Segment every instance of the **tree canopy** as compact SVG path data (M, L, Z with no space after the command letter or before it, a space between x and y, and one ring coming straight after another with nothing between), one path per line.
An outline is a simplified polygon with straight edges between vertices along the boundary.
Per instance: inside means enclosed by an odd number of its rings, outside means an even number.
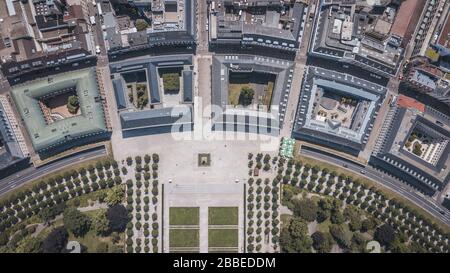
M78 96L74 95L68 97L67 107L69 112L72 114L76 114L79 108L80 107L79 102Z
M375 231L374 238L376 240L382 245L387 246L385 247L390 247L395 240L396 236L395 231L390 225L386 224L385 224L381 226Z
M80 237L83 236L88 232L90 228L91 222L90 218L86 215L82 213L75 208L69 208L64 211L64 219L63 217L64 224L70 232L71 231L76 237Z
M58 227L53 230L44 240L42 246L43 252L46 253L60 253L64 249L67 244L69 235L65 227L63 225L62 227Z
M105 236L109 234L110 232L109 222L106 215L106 210L100 210L93 216L92 221L92 228L96 233L98 235Z
M311 252L312 240L308 234L308 230L307 225L305 221L299 218L295 217L295 218L291 219L289 223L288 227L283 228L280 235L280 244L282 252L293 253L306 253Z
M130 220L127 210L123 205L119 204L111 207L107 210L107 217L109 221L109 226L111 230L112 231L121 232L125 231L126 226L127 224Z
M296 199L292 201L294 207L293 208L294 215L298 216L305 220L309 222L316 220L318 208L317 204L312 200L311 199L307 199L301 200Z
M107 194L106 201L108 205L110 207L115 205L121 203L124 197L125 193L123 187L114 187L113 189L109 190Z
M253 100L254 95L254 91L252 88L245 86L243 87L242 87L239 98L239 102L244 106L247 106L251 104Z

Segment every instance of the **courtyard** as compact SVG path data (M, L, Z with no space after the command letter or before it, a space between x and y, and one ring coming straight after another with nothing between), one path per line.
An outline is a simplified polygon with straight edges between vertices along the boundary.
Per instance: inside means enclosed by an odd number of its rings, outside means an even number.
M340 126L357 131L361 125L364 118L367 112L368 104L366 101L353 97L347 95L343 95L335 92L318 87L316 91L317 93L315 105L313 112L316 120L324 122L328 120L340 124Z
M231 72L229 78L229 104L235 106L248 107L252 109L260 109L262 106L266 111L270 110L276 75L268 73L252 72ZM248 100L243 96L243 90L252 90Z

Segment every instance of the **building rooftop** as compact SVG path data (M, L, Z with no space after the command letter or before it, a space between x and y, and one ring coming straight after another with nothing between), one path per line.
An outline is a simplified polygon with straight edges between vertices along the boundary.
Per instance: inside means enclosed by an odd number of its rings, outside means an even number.
M12 90L12 94L18 110L24 121L27 130L36 151L42 151L89 135L105 133L107 131L102 102L97 84L95 67L51 76L47 78L43 78L14 86ZM74 89L79 100L81 114L76 116L55 121L49 124L45 117L40 105L43 98L69 90Z
M391 106L383 127L388 130L382 130L370 160L371 164L382 168L400 177L414 186L420 189L427 194L432 194L437 190L442 190L446 185L450 178L450 143L450 117L449 117L434 109L420 103L411 98L403 96L399 96Z
M193 86L192 55L168 55L166 56L148 56L111 63L110 67L112 75L114 75L113 84L116 101L122 126L122 131L134 131L142 129L150 129L149 133L159 132L160 128L164 128L164 132L170 131L172 125L187 126L191 126L193 122L192 109L193 97ZM148 87L149 106L138 109L129 100L128 89L125 78L128 73L144 72L145 77L145 81ZM171 97L166 97L164 90L161 90L159 69L175 69L181 69L180 89L179 96ZM143 84L143 78L139 84Z
M129 51L140 50L154 47L165 46L172 46L176 45L191 46L195 44L196 34L196 4L195 0L182 0L178 1L135 1L128 3L139 8L145 8L152 7L145 14L146 18L132 19L132 17L125 14L118 16L113 11L105 13L104 20L107 44L107 48L110 54L114 54L125 53ZM147 28L138 30L137 25L138 20L147 22Z
M323 2L320 7L318 17L317 15L310 50L310 54L319 57L352 63L386 77L394 75L398 72L400 62L403 54L402 37L398 37L389 33L392 17L392 8L385 8L382 13L376 12L370 12L371 8L359 6L357 2L340 5L334 1L330 3Z
M253 46L266 47L283 50L294 51L298 48L300 38L302 33L304 20L307 8L305 4L298 2L292 4L281 1L261 1L257 2L231 1L222 0L216 1L214 11L210 5L210 43L215 47L219 47L222 45L233 44L245 46L249 47Z
M360 79L350 75L315 67L309 67L305 76L293 131L293 137L327 146L353 154L357 156L359 152L363 150L369 138L377 113L387 91L385 87Z

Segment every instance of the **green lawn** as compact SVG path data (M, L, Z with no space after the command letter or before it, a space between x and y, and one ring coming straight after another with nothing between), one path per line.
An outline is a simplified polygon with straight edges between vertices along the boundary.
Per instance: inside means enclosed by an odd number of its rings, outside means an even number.
M236 106L240 104L239 102L240 92L241 94L241 89L245 87L251 88L251 85L249 84L229 84L229 88L228 93L229 91L228 97L228 101L230 105Z
M198 225L199 223L199 208L197 207L170 207L169 212L169 224L172 225Z
M238 230L236 229L209 229L208 234L208 247L238 247Z
M180 77L179 73L166 73L162 74L163 83L165 92L178 92L180 89Z
M238 207L209 207L208 214L208 221L209 225L238 225Z
M170 229L169 234L169 243L170 247L198 247L199 245L199 230L197 229Z
M271 105L272 98L274 87L274 82L268 82L266 89L266 92L264 96L263 103L265 105L270 109Z

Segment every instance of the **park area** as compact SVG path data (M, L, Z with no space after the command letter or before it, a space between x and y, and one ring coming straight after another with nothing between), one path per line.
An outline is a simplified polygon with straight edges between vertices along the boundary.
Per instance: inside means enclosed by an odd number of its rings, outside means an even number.
M209 207L208 214L208 222L210 226L213 225L238 225L238 208L236 207Z
M228 98L229 104L235 107L239 105L245 107L249 107L257 109L261 106L265 106L268 111L270 109L276 76L273 74L254 72L247 73L241 73L231 72L229 78L229 93Z

